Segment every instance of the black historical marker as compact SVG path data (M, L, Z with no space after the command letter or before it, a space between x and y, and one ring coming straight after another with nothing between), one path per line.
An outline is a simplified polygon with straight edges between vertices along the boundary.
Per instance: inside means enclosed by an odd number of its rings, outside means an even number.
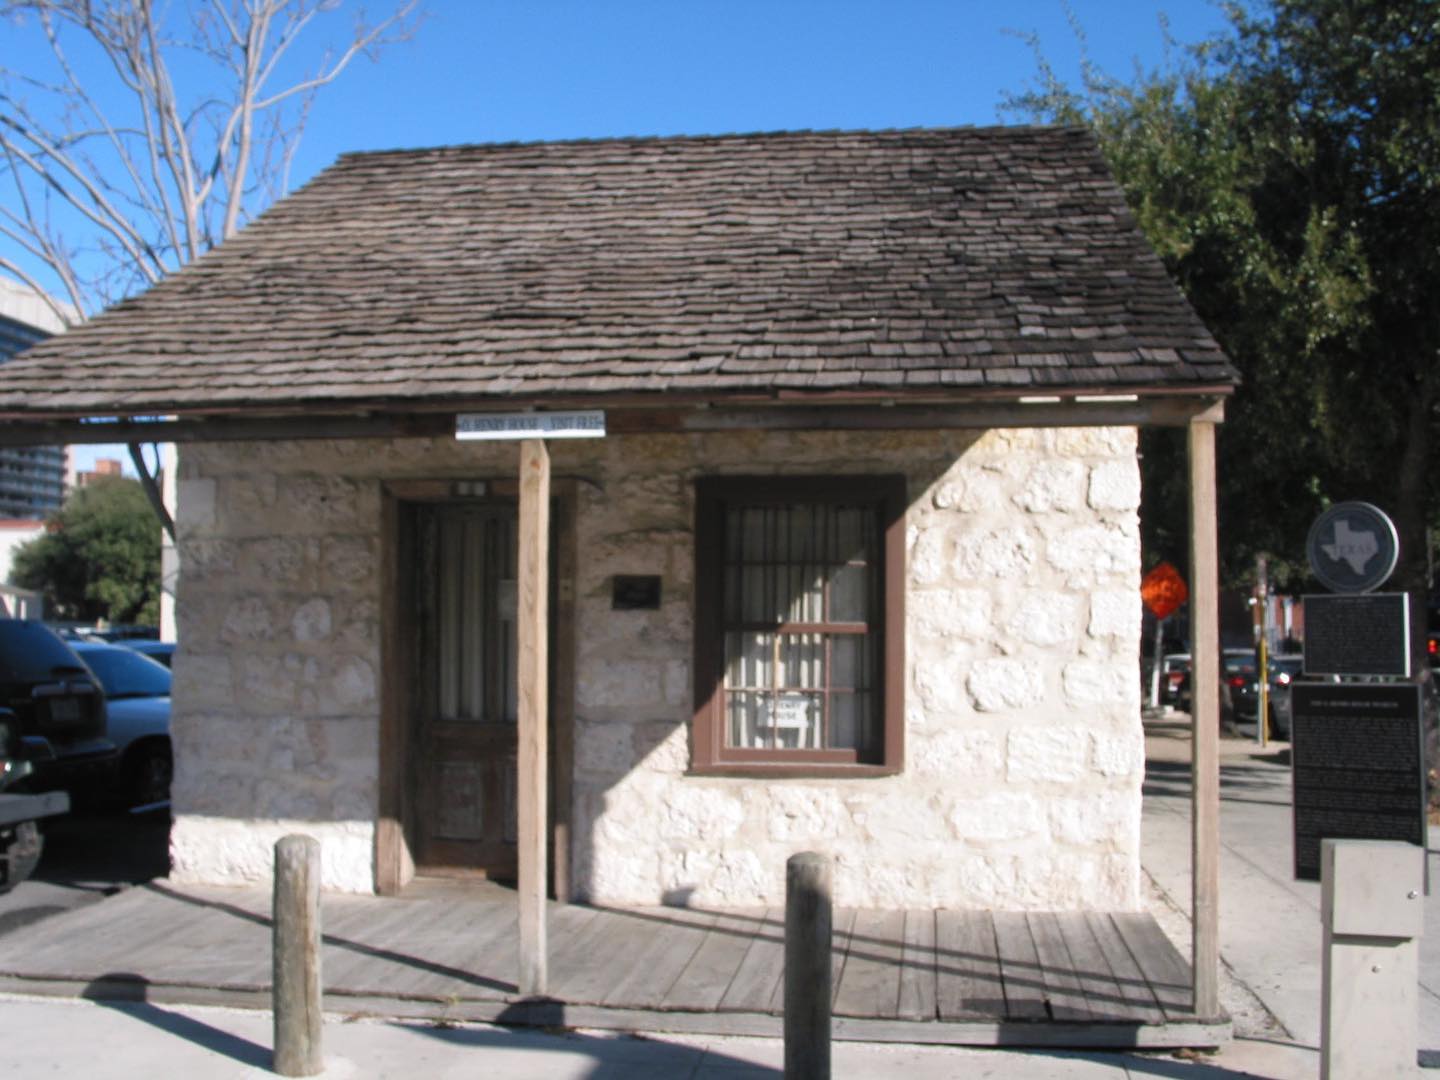
M1423 846L1425 835L1425 788L1420 717L1420 688L1413 684L1297 684L1292 687L1292 759L1295 877L1319 881L1322 838L1406 841Z
M1305 595L1304 600L1305 629L1304 652L1304 671L1310 675L1351 675L1408 677L1410 673L1409 599L1406 593L1371 593L1354 595Z

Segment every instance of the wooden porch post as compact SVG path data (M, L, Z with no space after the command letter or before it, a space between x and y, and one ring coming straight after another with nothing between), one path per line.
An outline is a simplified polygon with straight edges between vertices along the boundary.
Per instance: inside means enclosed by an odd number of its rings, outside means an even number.
M1192 765L1192 962L1194 1010L1201 1019L1218 1017L1219 767L1219 646L1218 547L1216 518L1215 417L1208 413L1190 420L1188 442L1191 533Z
M518 567L518 740L517 761L518 903L520 968L518 986L521 994L540 995L547 991L546 891L547 785L547 625L550 465L547 446L542 439L525 439L520 447Z

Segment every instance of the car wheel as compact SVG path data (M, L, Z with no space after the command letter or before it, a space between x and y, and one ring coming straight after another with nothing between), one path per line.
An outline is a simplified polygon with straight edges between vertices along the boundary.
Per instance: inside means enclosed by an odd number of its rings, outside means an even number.
M166 801L170 798L170 791L173 774L172 753L167 746L152 744L143 747L132 755L127 764L125 791L130 806L143 806Z
M4 864L0 876L0 893L6 892L30 877L40 860L43 848L43 837L35 821L25 821L17 824L9 835L9 840L4 849Z

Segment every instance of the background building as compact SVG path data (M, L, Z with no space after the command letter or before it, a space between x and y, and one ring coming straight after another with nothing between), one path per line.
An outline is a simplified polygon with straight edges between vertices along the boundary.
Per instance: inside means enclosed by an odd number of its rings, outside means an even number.
M60 507L64 495L67 466L67 453L64 447L0 447L0 519L40 519ZM0 279L0 363L7 361L17 353L42 340L65 329L64 323L43 299L33 292L16 283Z

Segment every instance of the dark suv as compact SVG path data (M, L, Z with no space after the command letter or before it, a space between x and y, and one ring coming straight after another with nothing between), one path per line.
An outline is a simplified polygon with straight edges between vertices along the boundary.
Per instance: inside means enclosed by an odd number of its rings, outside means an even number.
M48 626L29 620L0 619L0 708L12 711L19 738L18 754L32 766L22 788L35 791L68 789L72 784L103 779L115 766L116 749L106 738L106 700L100 684L72 650Z

